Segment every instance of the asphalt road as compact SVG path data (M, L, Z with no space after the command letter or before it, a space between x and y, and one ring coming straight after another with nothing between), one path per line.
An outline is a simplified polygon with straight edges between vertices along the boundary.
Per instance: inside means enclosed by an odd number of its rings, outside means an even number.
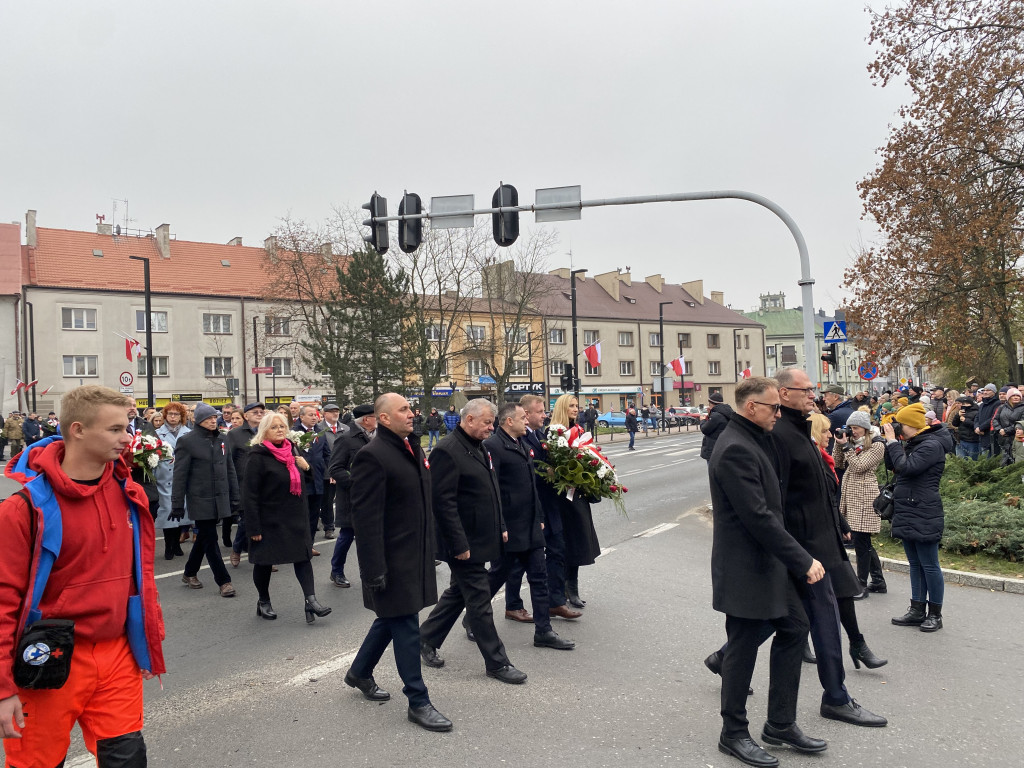
M342 682L343 675L373 616L362 607L359 589L339 590L328 583L330 542L318 543L325 556L314 559L319 597L335 611L309 627L303 621L300 590L288 568L275 575L270 589L280 618L272 623L255 617L255 593L248 564L232 571L239 598L220 599L207 569L199 573L207 588L193 592L180 583L181 559L156 562L167 632L168 675L146 684L146 735L152 766L298 766L320 762L359 766L472 766L492 764L579 766L728 766L741 764L717 752L719 684L700 662L723 640L723 618L710 608L710 523L701 510L707 500L706 469L698 456L699 436L672 436L638 441L638 451L626 454L624 440L606 446L629 488L627 519L606 502L594 507L595 521L606 554L581 572L581 591L588 604L582 620L555 622L559 633L578 642L576 651L564 652L532 648L532 627L496 619L512 662L531 676L524 686L508 686L485 677L479 651L456 629L440 651L448 662L442 670L423 669L434 704L456 723L450 734L430 734L408 723L393 658L386 654L375 677L394 697L388 704L371 704ZM886 729L861 729L823 719L816 713L821 691L813 667L804 665L798 720L807 733L829 740L827 753L807 757L776 749L784 765L930 767L1019 765L1024 743L1023 601L1020 596L962 587L947 587L944 631L930 635L890 625L889 617L904 611L910 591L906 576L889 574L890 593L857 604L862 630L872 648L891 662L877 671L847 669L849 690L865 706L890 718ZM749 715L755 737L765 716L768 651L763 651L756 671ZM91 764L77 740L67 765ZM439 586L447 585L446 567L438 568Z

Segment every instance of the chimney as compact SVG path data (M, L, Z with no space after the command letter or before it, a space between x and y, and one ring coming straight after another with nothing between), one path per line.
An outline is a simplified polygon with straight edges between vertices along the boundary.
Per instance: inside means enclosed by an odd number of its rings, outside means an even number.
M156 228L156 244L160 257L166 259L170 257L169 239L170 241L169 224L165 223Z
M682 284L681 286L685 292L691 296L697 304L704 305L703 280L695 280Z
M724 293L720 291L713 291L710 293L710 297L713 302L724 306Z
M320 254L326 257L331 257L333 253L332 244L331 242L327 242L320 245Z
M98 223L97 226L97 234L102 235L112 235L112 224Z
M26 213L26 242L29 247L37 247L37 229L36 224L37 210L28 210Z
M661 294L665 282L663 278L660 274L645 277L645 281Z
M264 247L267 254L274 264L277 256L277 236L270 235L264 241Z
M620 301L620 294L619 290L620 286L619 275L618 271L613 271L593 276L593 279L616 301Z
M235 237L228 242L227 245L232 246L242 246L242 237Z
M570 279L570 268L556 268L558 269L551 270L548 274L559 277L563 279Z

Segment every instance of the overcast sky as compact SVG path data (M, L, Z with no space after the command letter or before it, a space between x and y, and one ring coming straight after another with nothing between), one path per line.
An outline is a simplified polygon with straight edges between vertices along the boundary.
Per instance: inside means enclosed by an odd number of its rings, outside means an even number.
M38 209L40 227L94 229L96 212L112 220L113 198L128 199L132 227L152 228L166 221L179 239L224 242L239 234L247 245L259 245L284 214L314 220L325 218L333 205L361 205L375 189L388 198L392 214L404 189L429 197L472 193L483 208L501 179L518 187L521 202L533 202L535 188L581 184L584 199L737 188L767 196L792 214L809 244L816 305L830 309L842 300L842 272L857 247L876 237L871 223L863 221L856 184L874 165L904 91L872 86L865 68L874 56L866 41L870 21L862 3L848 0L668 0L657 2L371 2L265 2L261 0L63 3L8 3L1 13L0 75L2 172L0 221L23 220L26 208ZM785 291L789 307L800 303L798 255L793 239L776 216L750 202L716 201L589 209L580 221L557 224L561 243L549 266L584 266L593 274L629 265L635 279L658 272L673 283L703 278L706 294L721 289L734 309L751 310L761 292Z

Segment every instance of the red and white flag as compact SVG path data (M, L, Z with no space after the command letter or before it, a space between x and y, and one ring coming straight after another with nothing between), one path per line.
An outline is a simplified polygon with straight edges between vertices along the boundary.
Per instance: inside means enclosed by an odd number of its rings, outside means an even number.
M141 344L133 338L125 336L125 351L126 357L129 362L133 362L141 356Z
M26 386L24 382L19 379L16 379L16 385L14 389L9 393L13 396L17 394L20 390Z
M599 341L583 349L585 357L592 368L597 368L601 362L601 343Z
M741 376L743 378L748 378L752 376L751 368L747 368L742 371Z
M49 393L49 391L56 385L50 385L40 393L39 392L40 396L44 396Z
M671 361L670 365L676 375L682 377L685 369L685 358L682 356L672 361Z
M38 380L34 380L24 385L25 390L27 391L27 390L32 388L38 384Z

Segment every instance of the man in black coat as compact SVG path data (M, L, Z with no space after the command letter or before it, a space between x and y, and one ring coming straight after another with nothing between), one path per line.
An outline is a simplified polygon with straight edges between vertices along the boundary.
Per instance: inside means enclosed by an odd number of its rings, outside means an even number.
M440 442L431 454L432 500L438 533L438 550L451 568L451 584L421 627L421 654L424 662L433 667L443 666L444 662L437 652L465 608L469 626L484 660L487 675L503 682L516 684L525 682L527 676L512 665L494 626L491 603L491 591L485 563L501 559L508 536L502 516L500 495L491 455L482 444L493 430L495 407L489 400L478 398L468 402L463 410L460 424Z
M228 432L226 441L233 464L239 488L241 488L247 459L252 446L251 442L256 436L260 422L265 414L265 405L260 402L247 403L243 410L244 425L235 428ZM248 540L246 534L243 514L239 515L238 524L233 540L229 546L226 540L225 545L231 547L230 561L233 567L238 567L241 560L241 553L248 550Z
M733 410L729 405L724 403L722 395L716 392L709 396L709 413L707 418L701 422L699 427L704 436L701 444L700 457L706 460L710 460L718 437L730 421Z
M543 536L544 516L537 489L538 484L532 449L521 442L527 431L526 412L519 403L506 403L498 412L495 434L484 440L483 445L491 455L500 490L502 510L507 530L507 541L503 557L493 561L488 574L492 596L504 585L513 567L518 564L525 571L530 587L535 628L534 646L570 651L575 644L558 636L551 626Z
M421 675L418 611L437 602L434 562L434 538L430 473L422 449L410 442L413 413L405 397L390 393L379 396L374 406L377 424L374 441L358 452L351 467L351 498L353 522L360 542L358 550L364 606L377 615L344 679L347 684L360 690L368 700L377 702L389 700L391 696L376 685L372 674L389 643L393 643L397 670L404 683L403 690L409 701L407 719L430 731L451 731L453 724L433 707Z
M330 459L330 449L328 441L316 428L317 422L317 410L315 406L303 404L299 409L299 417L295 424L295 430L306 433L313 433L317 436L301 453L310 466L306 488L306 496L311 532L311 539L315 541L322 514L322 502L326 475ZM333 508L323 520L325 530L334 529ZM313 548L313 556L320 556L319 551Z
M777 374L782 415L772 434L779 461L779 476L783 497L786 529L809 553L822 563L826 573L824 578L813 584L803 586L801 597L809 620L811 635L817 658L817 669L823 692L820 713L824 717L863 726L880 727L888 724L885 719L862 708L850 696L845 686L842 639L836 595L851 597L861 592L860 584L851 568L843 541L845 524L832 500L833 496L820 450L811 438L811 425L807 418L814 406L814 389L807 374L799 368L786 368Z
M364 404L355 407L353 411L354 418L350 424L347 432L336 439L332 448L328 476L336 491L336 523L338 527L338 533L331 562L331 581L336 587L349 588L350 583L345 576L344 571L347 556L355 535L354 531L350 498L352 481L351 468L357 453L370 442L377 425L373 405Z
M348 431L346 426L340 423L340 408L337 403L326 403L323 412L323 420L316 425L315 429L326 440L328 453L332 455L334 445L337 439ZM321 505L321 519L331 521L330 527L325 528L324 539L334 539L336 535L336 527L337 523L335 509L336 484L325 479Z
M822 741L805 736L795 722L802 656L808 625L797 591L797 579L815 583L824 576L824 568L786 531L783 521L783 502L770 433L778 418L779 396L775 380L752 376L736 385L736 411L717 441L709 466L709 473L713 513L712 585L714 609L726 614L727 644L723 652L716 652L704 663L722 676L721 710L723 723L718 749L754 766L777 766L778 761L750 738L746 713L746 699L765 622L769 623L776 633L771 649L771 671L767 721L761 736L767 743L789 745L806 752L823 751L827 745Z

